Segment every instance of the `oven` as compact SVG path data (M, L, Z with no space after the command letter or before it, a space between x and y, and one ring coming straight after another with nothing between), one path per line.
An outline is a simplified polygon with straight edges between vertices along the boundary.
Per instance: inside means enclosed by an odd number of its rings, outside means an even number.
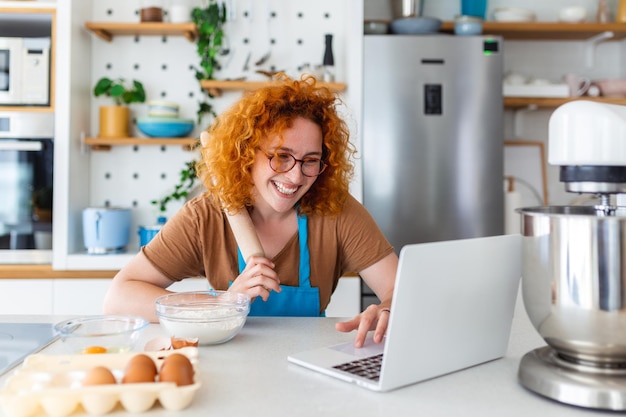
M47 263L51 262L52 236L52 200L53 194L54 124L52 112L0 112L0 178L0 195L3 201L0 205L0 263L22 263L21 260L30 263Z

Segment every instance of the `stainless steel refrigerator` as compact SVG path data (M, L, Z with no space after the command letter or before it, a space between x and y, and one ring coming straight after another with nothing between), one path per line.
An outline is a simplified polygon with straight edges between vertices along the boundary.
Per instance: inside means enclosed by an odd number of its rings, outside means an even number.
M502 38L486 36L459 36L436 34L411 36L401 35L365 35L364 40L364 96L363 165L364 203L398 253L405 244L504 234L503 151ZM364 289L363 305L368 305L368 292Z

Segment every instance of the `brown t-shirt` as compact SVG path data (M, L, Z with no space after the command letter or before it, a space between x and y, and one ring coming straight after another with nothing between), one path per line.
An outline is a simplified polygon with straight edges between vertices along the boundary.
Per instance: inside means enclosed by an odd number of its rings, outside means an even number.
M238 265L237 245L225 214L210 201L204 194L191 200L173 216L151 242L142 249L148 260L160 271L171 279L177 281L189 277L207 277L211 287L217 290L225 290L239 274ZM350 195L338 216L308 216L308 242L310 254L311 286L319 288L321 312L325 310L340 277L350 272L359 272L392 253L393 248L384 236L367 210ZM297 232L272 260L282 285L298 286L299 256L299 240Z

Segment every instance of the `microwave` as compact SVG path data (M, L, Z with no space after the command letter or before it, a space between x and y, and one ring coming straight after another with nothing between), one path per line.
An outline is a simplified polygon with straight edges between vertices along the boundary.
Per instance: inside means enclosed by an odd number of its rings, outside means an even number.
M0 106L8 106L49 105L50 77L50 38L34 38L0 37Z

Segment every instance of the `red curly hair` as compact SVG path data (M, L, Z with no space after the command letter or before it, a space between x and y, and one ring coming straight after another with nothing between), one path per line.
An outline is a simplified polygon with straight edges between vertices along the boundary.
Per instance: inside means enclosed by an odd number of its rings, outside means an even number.
M304 214L334 215L339 213L348 194L354 168L352 162L356 151L349 139L349 130L343 119L338 116L337 107L341 102L337 95L325 87L317 86L315 78L308 76L296 81L281 74L279 83L247 93L229 109L221 114L209 128L209 142L202 147L202 158L196 169L209 194L227 211L233 213L253 204L251 192L253 186L251 169L256 159L256 152L271 133L281 136L282 132L291 127L296 118L300 117L310 120L320 126L322 133L322 159L328 166L319 176L310 189L300 200L299 211Z

